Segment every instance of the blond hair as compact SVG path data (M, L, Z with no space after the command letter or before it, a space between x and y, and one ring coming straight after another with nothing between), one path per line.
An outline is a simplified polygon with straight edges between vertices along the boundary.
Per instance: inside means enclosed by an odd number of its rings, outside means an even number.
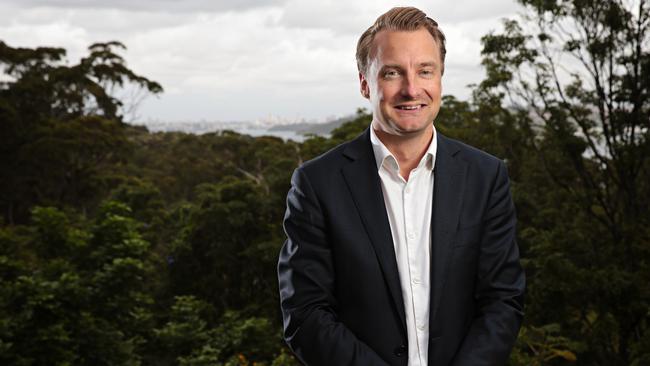
M372 46L376 34L382 30L403 31L414 31L424 27L433 37L439 47L442 66L440 71L444 73L444 64L446 52L445 43L445 36L438 27L438 23L427 16L423 11L413 7L395 7L378 17L374 24L365 31L361 36L357 44L356 58L358 69L361 74L366 75Z

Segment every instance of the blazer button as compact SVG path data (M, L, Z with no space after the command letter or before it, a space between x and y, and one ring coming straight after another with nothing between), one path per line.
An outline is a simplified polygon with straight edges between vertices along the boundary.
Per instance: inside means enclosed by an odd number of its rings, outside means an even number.
M400 357L406 355L407 350L407 346L403 345L399 345L401 346L396 347L394 351L395 356Z

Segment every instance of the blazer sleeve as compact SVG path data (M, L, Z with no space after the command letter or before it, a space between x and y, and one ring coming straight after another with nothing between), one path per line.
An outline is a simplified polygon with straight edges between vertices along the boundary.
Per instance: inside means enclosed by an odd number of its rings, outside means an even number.
M525 281L525 275L519 260L519 253L516 241L516 223L515 210L510 191L509 181L505 165L500 160L489 197L480 246L478 272L475 293L477 309L476 315L464 340L452 363L455 366L505 365L516 340L523 316Z
M281 310L284 324L284 337L291 349L302 362L309 365L389 365L368 346L360 340L342 323L337 318L337 302L334 291L335 276L332 257L332 247L328 239L325 217L315 193L305 173L299 167L293 174L287 200L287 208L284 220L284 227L287 237L279 255L278 272Z

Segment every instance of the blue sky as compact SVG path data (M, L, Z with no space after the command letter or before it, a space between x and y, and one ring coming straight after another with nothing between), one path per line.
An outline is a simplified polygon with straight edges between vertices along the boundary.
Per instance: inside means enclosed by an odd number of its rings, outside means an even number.
M281 0L242 0L238 1L210 0L139 0L4 0L0 7L0 39L14 47L56 46L67 48L70 62L77 61L91 43L118 39L128 47L123 54L129 66L138 73L162 83L165 93L157 98L149 97L139 104L134 118L141 122L149 120L255 120L268 118L321 120L351 114L359 107L368 107L367 101L360 96L354 55L357 38L382 13L394 6L417 6L438 21L447 38L447 61L442 93L464 98L469 96L468 84L481 82L483 75L480 60L480 37L490 31L500 29L501 19L515 15L521 8L512 0L413 1L408 3L384 0L329 1Z

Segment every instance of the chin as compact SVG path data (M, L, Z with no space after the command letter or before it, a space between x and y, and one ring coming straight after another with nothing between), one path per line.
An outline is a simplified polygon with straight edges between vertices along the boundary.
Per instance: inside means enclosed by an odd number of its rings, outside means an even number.
M430 123L428 122L419 122L415 123L411 122L409 123L395 123L394 125L395 129L405 134L409 134L421 132L427 129L427 128Z

